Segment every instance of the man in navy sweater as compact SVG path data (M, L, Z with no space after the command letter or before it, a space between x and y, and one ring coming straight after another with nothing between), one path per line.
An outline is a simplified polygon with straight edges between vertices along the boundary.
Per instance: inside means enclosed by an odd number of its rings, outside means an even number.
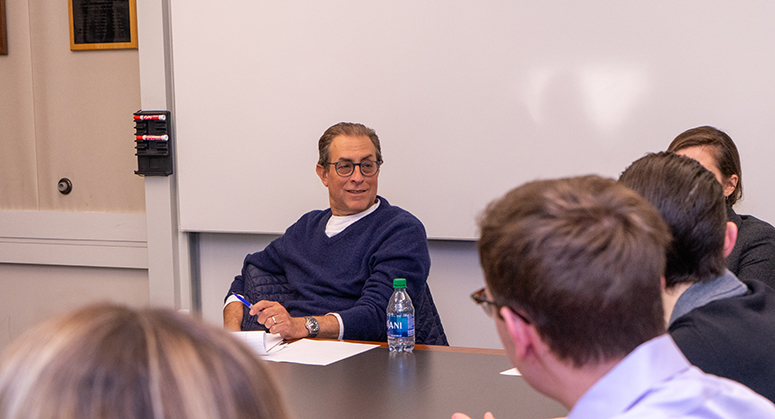
M736 224L728 220L723 191L714 174L692 159L669 152L646 155L636 161L621 174L620 182L639 193L658 209L670 228L673 240L668 250L663 299L668 331L688 360L705 372L737 381L775 402L775 364L771 361L775 350L775 290L754 279L739 280L727 267L725 259L734 248L737 232Z
M394 278L405 278L416 312L416 339L419 344L448 344L426 282L430 267L430 259L424 226L415 216L377 195L379 171L382 160L380 144L375 131L361 124L339 123L327 129L318 142L319 158L316 170L323 184L328 188L330 208L307 213L262 251L246 256L241 274L232 282L224 309L224 327L233 330L263 329L287 339L313 337L379 341L386 341L386 309ZM243 306L233 294L243 295L253 304L250 310Z

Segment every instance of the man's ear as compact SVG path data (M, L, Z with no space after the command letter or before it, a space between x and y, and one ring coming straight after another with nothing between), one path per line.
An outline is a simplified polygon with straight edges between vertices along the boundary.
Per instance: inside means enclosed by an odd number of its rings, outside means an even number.
M319 164L316 165L316 170L317 174L320 178L325 187L328 187L327 180L327 176L328 172L325 167Z
M660 277L661 291L664 292L665 292L666 288L666 278L663 276Z
M508 307L500 307L500 314L504 321L517 356L521 359L523 359L534 350L536 335L531 325L526 323L523 319L518 316Z
M724 257L727 257L732 251L736 243L738 231L736 224L734 222L728 221L726 225L726 229L724 247Z

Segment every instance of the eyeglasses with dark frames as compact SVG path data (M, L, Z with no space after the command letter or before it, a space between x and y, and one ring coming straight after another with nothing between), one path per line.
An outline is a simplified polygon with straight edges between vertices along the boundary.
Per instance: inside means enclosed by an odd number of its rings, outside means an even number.
M363 176L370 177L376 175L379 170L380 165L384 162L380 161L365 160L359 163L356 163L349 161L329 162L328 165L333 165L337 174L342 177L347 177L353 174L356 166L359 166L360 171Z
M500 308L504 307L492 301L487 299L485 293L485 288L483 288L470 294L471 299L478 305L482 307L483 310L489 317L502 319L500 312ZM520 313L512 309L510 309L513 313L519 317L527 324L531 324L530 320Z

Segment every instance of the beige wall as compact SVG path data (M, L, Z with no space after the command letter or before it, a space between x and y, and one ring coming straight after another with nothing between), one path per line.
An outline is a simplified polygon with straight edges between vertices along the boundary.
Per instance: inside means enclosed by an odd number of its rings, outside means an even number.
M38 209L37 191L37 175L35 159L35 147L33 109L32 62L30 54L29 23L28 7L25 0L6 2L6 11L9 53L5 56L0 56L0 151L0 209Z
M0 209L62 211L92 211L140 213L145 209L143 179L132 172L137 168L134 152L132 113L140 108L138 50L70 51L67 2L40 0L21 0L7 3L9 56L0 56L0 163ZM56 189L57 181L65 176L73 182L73 192L63 196Z
M135 175L136 159L134 152L132 113L141 108L138 50L69 51L68 1L15 0L6 2L8 34L8 56L0 56L0 349L28 328L50 317L96 301L109 300L136 306L150 304L145 221L144 179ZM65 176L73 182L73 192L63 196L56 189L57 181Z
M147 271L143 269L114 269L82 267L36 266L0 263L0 333L0 350L22 333L37 324L53 316L62 314L88 303L104 301L118 302L137 307L149 305L149 295Z

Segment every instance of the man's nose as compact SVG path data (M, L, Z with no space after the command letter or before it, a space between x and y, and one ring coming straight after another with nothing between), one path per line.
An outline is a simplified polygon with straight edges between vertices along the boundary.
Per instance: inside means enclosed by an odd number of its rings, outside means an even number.
M356 166L351 176L350 180L356 182L361 182L365 179L361 171L361 166L359 165L357 166Z

